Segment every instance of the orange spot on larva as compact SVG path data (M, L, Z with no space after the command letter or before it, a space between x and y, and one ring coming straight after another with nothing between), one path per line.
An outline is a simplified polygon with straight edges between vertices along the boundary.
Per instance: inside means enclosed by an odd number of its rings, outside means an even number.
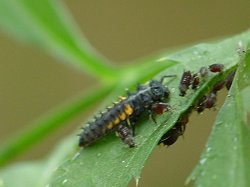
M131 115L133 112L133 108L128 104L123 105L125 106L124 111L127 115Z
M118 117L116 119L115 118L113 122L115 125L119 124L120 120Z
M123 113L120 114L119 117L121 120L125 120L126 119L126 115L124 111Z
M113 123L111 121L107 126L108 129L112 129L113 127Z

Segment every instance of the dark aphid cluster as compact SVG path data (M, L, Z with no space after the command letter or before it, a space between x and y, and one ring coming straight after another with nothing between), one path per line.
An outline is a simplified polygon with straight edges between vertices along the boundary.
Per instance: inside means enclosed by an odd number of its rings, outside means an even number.
M221 90L225 85L228 90L229 90L231 86L233 79L234 79L235 71L233 71L223 80L218 81L217 83L213 85L212 89L210 91L207 95L203 95L198 101L195 106L190 107L187 112L182 115L171 129L164 134L158 143L158 144L162 144L168 146L169 146L175 143L179 137L183 135L185 130L186 125L189 121L189 117L193 110L195 110L199 113L203 112L206 108L210 109L210 108L214 107L217 100L217 92ZM185 96L186 92L190 85L192 89L196 89L199 85L200 84L200 80L208 76L209 72L209 71L215 73L221 73L224 67L222 64L213 64L208 67L201 67L198 73L191 74L191 72L189 71L185 71L182 76L179 87L180 92L180 96Z
M90 122L84 127L82 132L80 135L79 146L85 147L93 143L99 139L112 132L116 131L121 140L130 147L135 147L134 136L134 127L136 124L137 120L143 113L147 113L148 115L153 117L156 114L161 114L165 111L169 109L169 105L166 103L164 103L169 97L170 92L168 88L162 84L166 77L174 77L172 76L165 76L159 81L155 80L151 80L148 85L142 86L138 85L136 93L128 93L128 96L125 98L121 98L119 102L115 104L104 112L97 116Z
M191 86L192 80L192 75L190 71L184 71L184 72L181 79L179 86L180 96L185 96L186 92L189 88L190 84Z
M180 81L179 88L180 96L182 96L182 97L186 95L186 93L190 86L193 90L197 89L197 88L200 84L201 80L208 76L209 72L209 71L214 73L221 72L223 71L224 65L222 64L213 64L208 67L201 67L199 71L199 72L192 74L191 71L184 71L184 72Z
M228 90L230 89L233 79L234 79L235 71L233 71L223 80L221 80L214 84L211 90L207 95L203 95L198 101L195 107L195 110L199 113L203 112L206 108L209 109L215 106L215 104L217 100L217 92L221 90L225 86L227 89Z

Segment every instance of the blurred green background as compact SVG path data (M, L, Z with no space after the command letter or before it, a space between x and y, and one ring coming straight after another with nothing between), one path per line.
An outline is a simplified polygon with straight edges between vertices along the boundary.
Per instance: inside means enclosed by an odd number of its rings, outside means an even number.
M119 1L105 1L101 2L82 0L84 1L68 0L65 3L74 16L76 22L89 41L101 54L116 64L131 63L136 59L146 56L163 49L170 49L196 43L211 39L228 36L239 33L249 28L250 12L250 1L245 0L233 1L220 0L202 1ZM7 138L22 130L32 121L59 104L97 84L97 81L92 79L69 67L64 65L36 47L19 43L1 31L0 36L0 121L1 128L0 135L0 141L4 142ZM205 144L217 112L212 110L206 112L202 115L193 114L188 125L184 138L180 138L177 143L168 148L158 146L144 167L139 186L184 186L185 180L199 160L199 156ZM77 128L81 122L85 120L87 116L81 116L31 149L17 158L15 161L33 160L42 158L50 152L59 140ZM227 93L222 93L218 103L223 103L223 97ZM131 186L135 186L135 182L131 181Z

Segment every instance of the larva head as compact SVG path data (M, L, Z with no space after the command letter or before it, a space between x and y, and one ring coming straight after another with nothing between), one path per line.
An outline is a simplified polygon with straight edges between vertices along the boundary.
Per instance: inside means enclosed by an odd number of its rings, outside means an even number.
M161 82L154 80L152 80L149 85L150 87L151 92L151 96L154 101L162 101L163 99L167 99L169 96L170 92L168 88L164 86Z

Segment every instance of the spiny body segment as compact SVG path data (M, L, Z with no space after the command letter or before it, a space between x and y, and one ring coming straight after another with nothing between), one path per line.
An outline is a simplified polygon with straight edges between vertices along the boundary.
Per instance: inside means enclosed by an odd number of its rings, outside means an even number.
M163 85L163 81L165 77L172 77L170 76L165 76L159 81L151 80L148 85L144 86L138 85L136 93L128 93L127 97L122 99L111 108L107 108L106 112L102 113L86 126L84 127L82 133L80 134L79 147L85 147L93 143L97 140L110 133L111 132L116 131L118 135L124 143L129 145L129 147L135 147L134 138L134 127L138 118L142 113L146 112L150 115L155 113L158 114L158 113L154 111L157 106L158 102L160 107L164 106L162 104L169 96L169 89ZM168 106L166 103L166 107Z

